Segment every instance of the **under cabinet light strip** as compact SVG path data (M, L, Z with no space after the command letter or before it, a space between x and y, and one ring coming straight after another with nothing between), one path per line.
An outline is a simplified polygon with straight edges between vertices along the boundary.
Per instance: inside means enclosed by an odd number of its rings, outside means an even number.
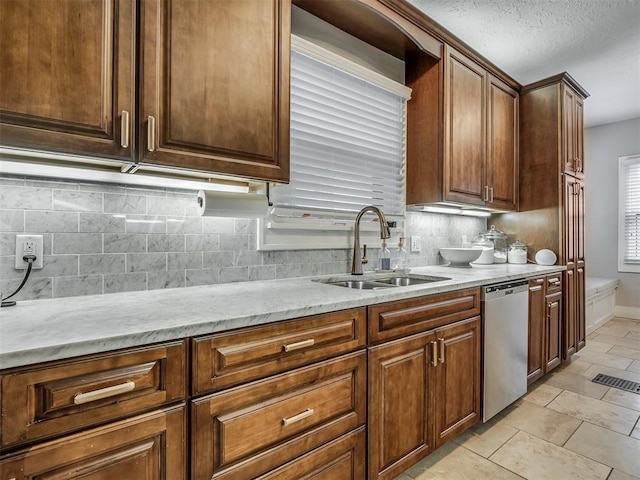
M228 192L249 193L249 185L234 185L204 181L180 179L162 176L146 175L142 174L140 169L135 174L104 170L105 167L118 167L118 162L96 161L94 165L87 165L82 168L71 166L52 165L48 160L65 161L64 157L40 152L35 155L25 155L21 152L18 157L15 151L8 149L0 148L0 174L21 175L72 180L87 182L108 183L124 185L161 187L190 190L202 190ZM17 160L7 160L7 155L11 158L30 157L25 159ZM78 158L68 159L77 162Z

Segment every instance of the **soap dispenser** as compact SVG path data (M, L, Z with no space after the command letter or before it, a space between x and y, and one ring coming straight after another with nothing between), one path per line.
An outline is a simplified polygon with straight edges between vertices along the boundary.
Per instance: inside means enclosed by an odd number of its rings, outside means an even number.
M397 271L404 271L407 267L407 252L404 243L405 237L399 237L398 249L397 258L395 263L393 269Z
M387 247L386 241L384 239L382 242L382 247L380 253L380 269L383 270L390 270L391 268L390 264L391 260L391 256L390 251Z

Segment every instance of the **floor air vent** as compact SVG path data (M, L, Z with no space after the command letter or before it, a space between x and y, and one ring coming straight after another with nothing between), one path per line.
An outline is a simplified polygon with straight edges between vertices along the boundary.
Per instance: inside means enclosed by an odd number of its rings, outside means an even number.
M606 375L599 373L592 381L596 383L612 387L627 391L638 394L640 394L640 383Z

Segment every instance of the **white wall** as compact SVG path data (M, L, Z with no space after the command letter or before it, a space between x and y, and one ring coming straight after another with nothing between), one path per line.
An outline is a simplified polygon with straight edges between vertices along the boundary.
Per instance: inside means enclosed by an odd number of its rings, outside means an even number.
M617 223L618 195L618 157L640 153L640 118L623 121L585 129L585 161L586 231L585 242L588 276L618 278L620 282L616 296L616 314L640 318L640 274L617 272L617 237L618 227Z

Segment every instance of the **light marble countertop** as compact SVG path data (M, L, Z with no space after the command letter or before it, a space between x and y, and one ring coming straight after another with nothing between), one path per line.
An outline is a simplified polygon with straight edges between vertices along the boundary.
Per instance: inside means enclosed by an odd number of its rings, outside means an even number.
M356 290L329 285L314 281L310 277L290 279L247 282L185 288L122 293L43 300L19 301L15 307L3 308L0 312L0 368L9 368L122 348L142 345L322 313L455 290L566 270L564 266L550 266L503 264L476 266L469 268L455 268L444 266L413 268L410 273L446 277L450 280L418 285L377 290ZM365 279L376 275L365 274Z

